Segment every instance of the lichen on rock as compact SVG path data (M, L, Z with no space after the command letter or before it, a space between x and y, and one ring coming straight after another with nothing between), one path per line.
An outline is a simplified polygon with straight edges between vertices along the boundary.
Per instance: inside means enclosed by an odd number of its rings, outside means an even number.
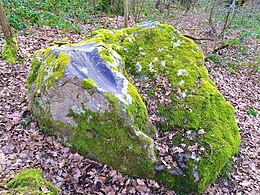
M235 120L232 106L228 103L224 99L208 76L207 70L204 66L204 54L193 41L185 37L171 26L154 22L148 22L136 27L113 31L103 29L94 33L92 37L73 45L56 46L36 52L27 82L31 99L33 112L42 128L48 132L67 140L82 154L107 164L120 171L129 175L156 179L170 188L180 191L201 193L210 183L214 182L221 170L229 160L231 156L237 152L240 141L239 131ZM168 153L160 151L160 147L167 148Z
M8 190L5 195L21 194L36 195L43 195L45 194L50 195L58 195L60 190L50 182L49 182L45 180L44 179L42 175L42 171L38 169L26 169L17 174L14 178L7 183Z

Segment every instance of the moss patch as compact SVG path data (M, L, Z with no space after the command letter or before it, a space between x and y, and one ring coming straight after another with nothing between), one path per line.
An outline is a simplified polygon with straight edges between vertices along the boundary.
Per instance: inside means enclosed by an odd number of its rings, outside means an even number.
M204 66L204 56L201 50L189 39L183 36L172 27L168 25L159 24L155 27L149 28L134 27L116 31L102 30L97 31L93 37L80 43L100 42L99 56L110 65L113 70L124 74L130 82L127 87L127 95L131 96L131 104L124 107L120 103L117 95L108 92L102 93L110 103L109 109L104 112L93 112L82 105L84 112L75 113L71 110L68 116L77 122L77 126L71 127L72 145L82 154L109 165L125 174L150 178L154 178L172 189L186 193L191 192L202 193L209 184L215 181L219 173L228 162L231 156L237 152L240 142L240 136L234 116L234 109L222 96L218 91L214 83L209 79L207 70ZM155 133L147 118L152 114L159 118L153 125L162 133L174 131L179 135L172 139L172 144L177 146L183 143L190 146L196 143L200 147L204 147L206 151L202 154L196 153L195 157L191 158L191 151L185 150L187 157L187 169L183 170L183 174L178 175L172 174L167 170L155 172L154 168L157 156L150 148L153 144L151 137ZM63 51L57 56L50 54L51 48L45 50L41 56L42 61L37 58L34 59L30 74L27 81L29 87L35 84L35 89L41 89L41 84L45 84L46 89L51 89L56 80L61 79L64 74L64 69L70 60ZM97 86L92 79L82 79L82 86L90 93L95 91ZM139 94L138 90L155 101L152 105L156 108L149 111L150 102ZM120 55L123 67L112 66L116 59L115 55ZM195 135L192 140L183 134L187 131L192 131ZM206 132L202 135L198 135L201 130ZM174 154L173 158L178 160L178 156ZM148 112L143 102L147 103ZM50 119L46 117L47 125ZM170 91L165 90L170 87Z
M16 177L9 181L7 185L8 189L7 195L10 194L19 194L38 195L45 195L43 194L52 195L58 195L60 190L51 183L43 179L42 175L42 171L37 169L28 169L22 171L15 176Z
M37 51L34 55L30 72L27 79L27 86L28 88L33 84L35 83L35 90L39 89L42 83L44 82L45 86L46 89L50 89L53 85L53 81L61 79L64 75L64 70L70 61L70 59L66 54L65 52L60 52L58 56L56 57L53 52L50 54L51 49L54 49L51 47L49 48Z
M197 132L201 129L205 130L206 134L197 140L200 146L206 147L206 154L202 156L197 156L200 161L189 160L189 170L185 171L185 176L173 176L166 172L157 173L157 179L171 188L186 192L192 191L201 193L208 185L216 180L217 176L221 170L226 164L231 156L237 152L240 141L238 127L235 121L233 107L227 103L217 89L213 82L209 79L207 71L203 64L204 60L204 56L201 50L189 39L183 36L169 25L158 24L158 27L140 29L140 27L136 27L122 30L124 37L117 41L114 35L119 33L109 33L104 30L98 31L94 39L98 37L101 42L115 44L113 46L123 59L125 67L126 74L131 81L132 76L141 83L154 83L158 75L168 78L172 91L169 95L172 104L166 106L164 103L157 103L157 116L165 119L155 124L160 131L165 132L176 130L190 130ZM196 183L192 172L193 166L197 165L200 181ZM153 89L147 92L148 96L157 98L155 93L159 87L155 85ZM176 144L181 143L181 139L185 140L186 144L190 145L194 142L182 137L174 140Z
M75 134L72 139L72 144L75 149L81 154L97 161L104 162L109 165L125 174L133 176L141 176L149 178L154 178L154 166L152 162L147 158L148 154L146 150L142 147L143 143L140 143L140 139L136 137L135 133L131 126L126 126L124 118L120 117L116 110L112 111L103 113L104 114L92 112L86 109L84 114L76 114L71 111L70 116L74 118L78 125L74 130Z
M97 86L94 81L90 78L86 78L88 79L83 79L82 82L83 87L88 90L92 89L97 87Z
M3 60L7 60L8 63L11 64L15 63L17 59L18 45L18 44L15 38L11 39L5 39L5 43L2 50L2 58Z

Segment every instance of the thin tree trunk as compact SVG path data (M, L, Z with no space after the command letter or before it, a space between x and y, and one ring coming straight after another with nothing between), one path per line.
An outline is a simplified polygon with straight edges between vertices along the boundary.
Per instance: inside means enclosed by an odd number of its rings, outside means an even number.
M4 8L2 4L2 1L0 0L0 24L1 24L4 35L5 43L2 49L2 59L5 60L10 64L15 63L17 59L18 46L17 42L13 36L11 28L9 25L5 12Z
M215 8L217 0L214 0L214 2L210 12L210 15L208 20L210 25L213 32L214 34L215 31L212 20L213 12Z
M221 40L222 38L222 42L223 44L226 29L231 23L229 24L228 25L228 20L232 11L234 17L236 13L235 6L236 8L235 1L236 0L233 0L232 4L231 4L226 17L225 20L223 28L220 34ZM233 18L233 16L231 21L232 22Z
M8 40L12 39L13 37L13 35L10 27L8 23L7 17L6 16L5 11L2 4L2 1L0 0L0 20L1 24L5 39Z
M96 15L97 10L96 9L96 0L93 0L94 8L94 12Z
M128 26L128 12L129 14L128 7L128 0L124 0L124 27L127 28Z

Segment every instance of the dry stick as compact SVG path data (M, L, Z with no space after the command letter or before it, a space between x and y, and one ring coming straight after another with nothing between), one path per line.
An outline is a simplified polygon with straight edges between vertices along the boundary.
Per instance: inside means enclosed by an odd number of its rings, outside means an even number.
M219 47L214 49L212 53L213 54L220 50L228 47L229 45L230 44L227 43L223 44Z
M195 37L191 35L187 34L184 34L182 35L193 40L205 40L212 41L216 41L216 38L206 38L208 37L203 38Z

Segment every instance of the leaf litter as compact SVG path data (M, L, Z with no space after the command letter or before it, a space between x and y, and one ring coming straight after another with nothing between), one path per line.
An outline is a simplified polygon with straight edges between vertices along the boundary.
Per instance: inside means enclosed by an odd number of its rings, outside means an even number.
M4 61L0 60L0 183L7 181L14 177L16 173L22 169L31 168L39 168L43 170L44 178L52 182L61 189L61 194L106 194L110 195L119 194L176 194L175 192L167 189L153 180L127 177L107 166L91 160L84 158L71 148L64 145L52 137L48 136L40 131L33 117L28 110L29 104L25 85L25 81L28 74L32 56L34 51L51 45L67 37L73 42L80 41L84 35L78 35L67 31L54 29L47 27L40 29L33 27L30 33L23 33L16 35L19 45L19 55L24 61L14 65L9 65ZM206 190L203 194L260 194L259 150L260 126L259 114L255 116L248 114L249 108L260 110L259 99L259 74L249 67L235 68L241 77L231 74L224 66L217 66L211 61L205 63L211 78L225 98L229 102L234 106L237 120L240 129L242 141L240 148L240 152L233 157L230 177L226 179L220 178ZM157 165L158 171L166 167L173 174L183 174L182 170L187 167L184 159L189 158L197 159L196 154L202 155L205 149L199 146L195 141L193 145L187 146L186 144L174 145L171 140L177 135L176 131L158 134L155 141L162 163ZM155 85L159 87L155 95L156 99L149 99L144 90L140 90L143 97L147 99L150 122L157 123L164 119L156 114L156 100L166 105L170 103L169 93L171 87L167 79L158 76L156 82L143 87L147 90ZM194 35L204 35L206 30L199 26L197 20L206 20L189 14L180 16L181 23L174 20L170 21L177 29L188 32ZM101 18L98 25L102 26L104 22L114 28L122 27L123 23L122 17L116 22L110 19ZM201 46L205 53L210 53L208 42L202 41ZM234 51L230 50L223 50L223 56L231 58ZM181 131L183 135L192 140L193 131ZM93 26L87 24L83 27L85 34L89 34ZM252 38L247 42L251 43L249 49L257 48L257 43ZM202 128L196 136L202 136L206 133ZM192 173L199 180L195 166ZM0 186L0 194L5 192L6 188ZM44 185L40 190L47 193ZM177 159L173 159L173 155L178 155ZM0 47L4 46L1 38ZM135 87L140 87L136 80ZM189 154L185 153L185 149L191 152ZM236 36L237 32L233 32L232 36ZM172 170L168 167L176 167ZM194 28L199 30L190 30Z

